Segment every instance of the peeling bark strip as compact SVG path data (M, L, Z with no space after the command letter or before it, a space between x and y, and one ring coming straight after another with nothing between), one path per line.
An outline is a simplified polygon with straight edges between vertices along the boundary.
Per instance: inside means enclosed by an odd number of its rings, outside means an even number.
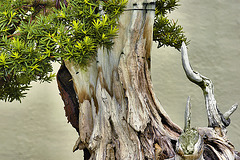
M174 124L164 110L153 91L149 68L149 59L151 50L154 16L155 0L129 0L127 7L131 9L121 15L119 23L119 35L114 41L113 49L110 51L100 48L97 55L96 62L91 63L84 71L76 64L70 61L65 61L66 66L62 66L58 74L58 82L60 91L66 106L66 114L69 120L76 129L78 129L79 135L73 150L83 149L85 154L85 159L98 160L112 159L125 160L143 160L147 159L152 160L173 159L196 159L200 158L209 159L233 159L238 157L238 153L234 151L234 148L225 136L218 134L216 126L220 126L220 130L226 126L221 119L223 117L227 120L236 107L234 107L223 116L219 115L218 109L214 106L208 109L212 117L208 120L216 119L217 125L210 120L210 125L216 129L208 128L202 128L194 129L190 128L190 98L188 101L184 133L181 128ZM203 78L191 69L187 56L183 53L183 60L186 67L186 72L190 80L202 86L205 82L202 82ZM209 99L214 98L210 91L205 89L206 95ZM184 145L182 144L187 141L194 143ZM180 148L186 148L187 152L185 152Z
M73 127L79 132L79 111L78 106L79 106L75 91L74 90L73 86L73 82L71 81L72 77L69 72L65 66L65 64L63 64L59 70L57 74L57 81L60 94L65 105L64 110L65 108L66 117L68 118L68 122L70 122Z

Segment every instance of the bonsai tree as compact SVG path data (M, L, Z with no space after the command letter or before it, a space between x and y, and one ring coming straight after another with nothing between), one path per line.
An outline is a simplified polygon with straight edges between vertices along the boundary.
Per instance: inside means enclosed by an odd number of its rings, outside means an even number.
M169 20L166 15L178 7L178 0L128 0L70 0L66 1L52 0L7 0L1 3L0 14L0 99L7 101L21 100L25 95L32 81L50 82L53 77L51 63L56 61L62 64L58 72L57 79L60 92L65 105L66 116L79 135L73 150L84 150L84 159L214 159L239 159L239 153L235 151L233 145L226 139L226 127L230 124L229 117L236 109L236 104L227 112L222 114L217 107L213 92L213 85L211 80L194 71L191 67L188 59L186 46L189 42L183 33L182 28L173 21ZM187 104L185 118L185 126L183 130L171 120L160 104L153 90L150 73L151 53L152 41L157 41L158 47L170 46L182 51L182 57L183 67L189 80L197 84L202 88L205 98L209 125L205 128L190 128L190 98Z

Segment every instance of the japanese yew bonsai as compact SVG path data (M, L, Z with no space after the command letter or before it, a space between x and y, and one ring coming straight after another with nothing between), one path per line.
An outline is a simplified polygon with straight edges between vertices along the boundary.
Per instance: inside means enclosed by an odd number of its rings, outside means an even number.
M72 151L84 150L84 159L239 159L239 153L235 151L233 146L226 138L226 127L230 124L229 117L236 109L236 105L223 115L217 107L213 92L213 86L211 80L192 70L188 58L185 43L189 43L182 31L182 27L167 19L166 14L174 10L178 5L176 0L101 0L66 0L62 1L56 0L8 0L0 3L1 8L0 13L0 99L9 101L18 100L25 96L25 91L29 89L31 81L50 81L54 75L50 74L52 70L51 62L57 61L62 64L57 75L58 86L65 105L66 117L80 135ZM174 47L179 50L181 46L183 67L188 78L202 88L205 97L209 126L205 128L190 128L190 98L186 109L184 130L173 123L159 102L153 90L150 73L152 40L157 42L159 47L166 45Z

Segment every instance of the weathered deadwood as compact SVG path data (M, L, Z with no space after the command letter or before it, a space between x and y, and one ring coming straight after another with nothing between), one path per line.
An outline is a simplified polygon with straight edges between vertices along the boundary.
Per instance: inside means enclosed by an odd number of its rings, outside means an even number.
M188 97L185 113L185 120L184 127L184 131L180 136L177 142L176 147L176 151L178 155L176 155L176 159L181 159L190 160L194 159L199 160L203 158L203 148L204 150L203 140L202 136L198 133L197 129L193 128L192 129L190 125L191 119L191 110L190 97Z
M144 160L143 159L184 159L210 158L229 159L238 157L238 153L234 151L234 148L226 138L217 134L216 129L208 128L200 128L193 130L190 127L190 100L188 102L187 112L186 116L189 120L186 120L185 130L184 134L180 127L173 123L161 105L153 91L149 68L149 60L152 42L152 34L154 15L155 11L140 10L138 9L148 8L152 10L155 8L155 0L129 0L127 8L134 8L137 10L128 10L120 17L119 26L119 35L114 41L114 45L111 51L99 48L96 61L92 63L84 70L72 61L65 61L66 67L72 78L66 78L65 84L70 80L72 86L70 91L62 89L63 83L59 80L60 90L66 105L70 108L70 113L66 113L68 117L74 116L77 111L78 119L79 136L73 150L83 149L86 156L85 159L95 159L99 160L110 159ZM181 137L187 134L190 129L193 138L197 138L189 149L190 156L185 153L178 150ZM202 84L202 76L192 70L186 59L185 60L188 76L194 82ZM71 99L74 95L69 94L74 89L78 103ZM204 139L203 152L202 158L202 148L195 148L202 145L202 139ZM225 114L226 119L227 119L234 108ZM74 103L68 103L70 98ZM73 120L75 126L76 117ZM60 79L65 77L59 76ZM185 53L183 57L187 57Z
M152 34L154 15L154 11L133 10L124 13L120 18L119 27L119 36L115 40L115 44L111 52L103 49L99 49L96 61L92 63L84 70L74 63L69 61L65 61L66 66L71 75L75 92L78 98L79 106L79 131L80 135L73 150L86 148L90 151L91 159L165 159L175 156L174 147L178 137L182 130L172 122L160 104L153 91L147 57L150 57L152 38ZM144 8L155 9L154 1L129 1L128 8Z
M186 109L185 110L184 121L185 119L184 124L184 131L187 131L185 130L190 129L191 119L191 108L190 97L188 97L187 102Z
M230 123L229 117L237 108L237 104L233 105L231 109L224 114L219 111L216 101L214 97L214 90L212 81L208 78L200 74L192 69L190 65L187 52L187 49L183 41L181 50L182 60L182 64L185 72L189 80L201 87L204 95L208 118L208 128L198 128L198 133L204 140L204 146L203 159L229 159L229 160L239 158L235 151L234 147L231 143L227 138L226 133L226 128ZM189 123L189 118L186 118L185 122ZM183 156L188 155L186 151ZM188 128L191 125L187 125ZM178 138L180 139L182 135ZM189 99L188 102L189 105ZM200 144L199 147L200 149Z
M189 80L198 85L203 91L204 96L205 100L205 104L207 112L208 118L208 126L211 127L215 128L216 127L220 127L222 131L224 131L226 127L230 124L230 120L229 116L236 110L238 105L236 103L227 113L226 111L225 116L219 111L214 95L214 87L212 81L208 78L195 71L193 71L189 62L187 51L187 49L185 43L183 42L181 49L182 60L182 64L185 72Z
M237 157L238 157L235 151L233 144L228 140L226 136L219 135L219 132L212 128L207 127L205 128L198 128L198 130L199 134L203 137L204 141L204 151L203 156L205 160L212 159L216 159L225 160L225 159L229 160L233 160Z

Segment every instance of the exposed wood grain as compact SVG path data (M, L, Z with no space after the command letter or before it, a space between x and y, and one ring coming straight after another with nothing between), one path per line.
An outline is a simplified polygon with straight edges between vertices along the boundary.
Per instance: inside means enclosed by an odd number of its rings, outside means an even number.
M222 120L222 116L217 108L212 90L207 87L205 80L209 80L191 69L186 53L183 58L188 78L197 84L204 87L204 93L206 101L209 118L209 127L194 129L190 128L190 119L186 121L187 123L184 131L171 120L161 105L154 92L150 76L149 60L152 42L152 30L153 26L154 12L141 10L133 10L124 13L120 18L119 25L119 35L114 41L115 43L111 52L99 47L96 62L92 63L84 70L76 64L70 61L65 61L66 67L70 75L68 78L61 76L61 71L57 76L67 80L63 82L59 80L58 81L63 98L67 105L71 102L66 112L68 117L74 117L73 124L79 126L78 131L80 134L73 150L81 149L85 150L88 159L96 160L113 159L143 160L148 159L206 159L210 158L229 159L239 157L239 153L234 151L234 147L227 139L225 134L220 134L226 125ZM154 9L154 0L129 0L127 7L130 8L140 9L147 5L148 8ZM183 139L187 137L188 131L194 133L192 137L196 139L191 145L185 145L189 152L185 152L181 150ZM68 81L71 85L71 90L67 91L63 86ZM226 120L235 108L225 114ZM190 112L188 111L187 117L190 117ZM78 99L72 100L72 96ZM79 122L75 123L77 117ZM73 91L75 95L69 93ZM219 127L221 132L217 132ZM187 139L191 142L192 139Z

